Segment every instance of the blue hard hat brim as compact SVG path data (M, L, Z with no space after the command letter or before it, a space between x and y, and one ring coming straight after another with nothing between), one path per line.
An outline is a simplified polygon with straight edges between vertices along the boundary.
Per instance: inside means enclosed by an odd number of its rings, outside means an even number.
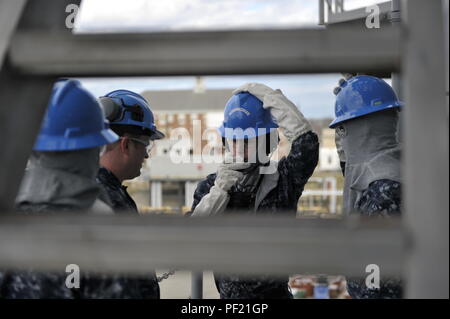
M400 102L392 104L385 105L387 104L382 104L376 107L371 107L370 111L366 108L367 109L360 109L358 112L348 113L344 115L337 118L329 124L329 128L334 128L341 123L345 121L360 117L366 115L384 110L394 108L399 108L403 107L403 102L398 101Z
M152 134L153 133L150 137L151 140L156 140L163 139L165 136L165 134L160 131L155 129L156 130L152 130Z
M260 134L259 130L251 129L253 130L238 130L234 131L234 129L232 134L227 134L227 133L223 125L221 125L217 130L222 137L228 139L235 139L239 140L244 139L249 139L257 137L263 135L268 134L277 129L276 127L266 128L260 128L260 130L264 130L265 132L264 134Z
M73 151L77 150L97 147L116 142L120 137L110 129L103 129L102 131L90 134L80 137L68 137L54 136L40 135L37 140L32 150L39 151Z

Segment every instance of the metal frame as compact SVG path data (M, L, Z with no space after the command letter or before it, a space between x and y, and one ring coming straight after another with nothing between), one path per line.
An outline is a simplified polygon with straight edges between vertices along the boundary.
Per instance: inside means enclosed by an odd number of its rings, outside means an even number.
M364 69L371 71L390 71L399 69L400 61L400 30L363 31L355 30L327 30L302 29L296 30L228 31L206 32L185 32L142 34L71 35L64 33L49 33L36 30L26 30L16 33L11 40L10 55L11 62L20 72L38 75L49 74L56 76L111 76L134 75L191 75L285 73L337 72L342 69L353 71Z
M413 298L428 297L448 297L449 271L449 154L449 120L446 108L443 28L442 19L442 3L438 1L402 1L403 14L402 18L408 27L408 36L405 42L402 73L403 89L406 105L404 117L404 151L403 155L404 171L405 222L414 237L414 247L409 258L408 279L408 296Z
M214 218L181 218L166 216L110 216L73 216L0 216L0 266L22 268L32 265L34 269L63 269L69 263L77 263L84 271L97 271L144 272L148 269L167 269L214 270L237 273L264 273L281 274L305 272L358 274L364 274L366 264L379 264L384 274L402 274L404 251L410 240L402 230L399 220L383 220L375 222L357 219L339 220L332 219L304 220L287 217L282 218L241 216Z
M41 216L37 218L5 217L0 218L0 267L23 267L31 265L44 269L53 269L76 259L84 262L86 268L101 271L123 270L133 272L145 271L146 267L182 266L195 270L208 269L279 273L297 271L361 273L361 264L374 262L383 264L382 272L397 273L402 266L402 255L406 255L406 271L400 269L407 281L407 297L448 298L448 207L448 107L445 95L445 79L441 1L402 0L402 28L369 32L365 30L306 30L211 32L134 35L76 36L64 29L65 5L76 1L42 1L28 1L16 30L0 34L1 42L9 41L8 52L0 71L0 134L5 142L0 160L0 209L7 211L11 208L54 78L61 75L98 76L137 75L280 73L383 70L401 72L406 106L404 116L404 189L405 209L403 227L365 225L357 223L352 225L323 221L312 224L307 221L218 219L136 219L106 218L93 221L93 217L83 216L61 218ZM127 41L135 50L122 50L117 41ZM11 1L1 0L0 10Z
M4 56L8 48L11 35L14 31L26 2L25 0L12 1L8 1L0 0L0 30L2 30L2 34L0 36L0 65L2 64Z

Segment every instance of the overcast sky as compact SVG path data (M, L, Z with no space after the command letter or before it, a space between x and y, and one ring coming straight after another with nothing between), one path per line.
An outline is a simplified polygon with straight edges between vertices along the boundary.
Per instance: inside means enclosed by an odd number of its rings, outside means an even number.
M128 31L146 31L208 29L259 28L267 27L274 28L303 27L308 26L317 28L318 18L318 0L83 0L80 12L77 18L77 31L89 32ZM345 11L381 2L384 0L345 0L344 5Z
M271 28L318 27L318 0L312 0L148 0L83 0L76 22L76 32L136 32L229 29L245 28L250 29ZM308 118L334 117L334 98L332 91L340 77L338 73L324 75L294 75L216 76L204 77L205 88L235 88L247 82L260 82L272 87L281 89L302 111ZM84 85L98 97L112 90L122 88L140 92L148 90L192 89L195 84L195 77L145 77L97 79L81 79ZM345 0L345 9L348 10L384 1L378 0Z

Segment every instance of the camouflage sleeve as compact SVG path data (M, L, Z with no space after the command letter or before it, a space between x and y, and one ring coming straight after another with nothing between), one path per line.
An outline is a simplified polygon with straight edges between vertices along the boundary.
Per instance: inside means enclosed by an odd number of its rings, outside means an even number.
M387 278L383 278L383 280L380 280L380 285L378 289L374 288L370 289L366 286L365 282L366 278L347 278L347 290L350 295L353 299L401 299L403 296L403 287L401 278L397 277L391 277Z
M0 298L9 299L71 299L76 298L72 290L66 287L65 282L66 276L64 275L53 273L45 273L30 271L20 271L18 272L6 272L2 274L3 279L0 289Z
M363 193L357 204L358 208L362 215L373 216L379 215L386 216L394 216L400 214L401 196L401 183L387 179L383 179L372 182L369 186Z
M66 287L66 280L67 274L34 272L35 271L22 271L20 272L12 272L0 273L0 299L107 299L159 299L159 288L156 276L154 273L146 277L129 277L122 275L84 274L80 277L80 288L70 288Z
M194 197L193 202L190 213L186 214L188 215L192 214L196 207L203 197L209 193L210 189L214 184L215 178L216 178L216 174L209 174L205 180L199 182L193 196Z
M149 273L146 277L140 276L134 276L122 274L96 274L84 274L81 279L79 293L81 298L86 299L159 299L160 297L159 287L155 273Z
M317 135L310 130L293 141L290 152L287 157L281 159L278 166L278 171L285 181L287 190L291 199L298 200L303 191L305 185L317 166L319 154L319 144Z
M369 186L363 193L357 204L358 209L362 215L371 216L394 216L400 214L401 194L401 183L391 180L383 179L372 182ZM379 289L370 289L366 287L364 278L347 278L347 289L352 298L363 299L367 299L402 298L402 282L401 278L393 277L388 277L381 280Z

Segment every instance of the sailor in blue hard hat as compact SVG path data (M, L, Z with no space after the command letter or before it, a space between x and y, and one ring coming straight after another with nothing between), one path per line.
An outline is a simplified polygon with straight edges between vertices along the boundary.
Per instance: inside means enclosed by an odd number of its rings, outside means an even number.
M100 147L118 141L118 136L111 130L96 99L75 80L62 80L55 84L41 128L33 148L33 152L30 158L29 167L22 182L22 186L16 199L16 204L20 209L31 210L90 209L94 204L101 205L97 199L99 189L95 182L95 178L99 165L99 159ZM103 209L110 210L106 205Z
M218 130L222 138L224 145L227 149L236 158L252 164L266 163L268 159L268 155L274 151L278 143L278 125L274 122L270 113L264 109L261 101L253 95L247 92L241 92L232 96L225 106L224 115L224 121Z
M136 203L128 193L126 187L122 185L124 180L132 179L139 176L144 162L149 156L155 140L164 138L164 134L157 129L154 122L154 115L147 100L139 94L128 90L121 89L110 92L99 99L111 128L120 138L116 143L109 145L103 153L100 159L101 166L97 175L97 181L104 191L102 195L116 213L125 214L138 214L138 209ZM148 270L147 274L143 277L127 280L136 292L137 298L144 298L159 299L160 292L155 270Z
M238 88L225 106L223 122L219 130L225 144L225 162L219 166L217 173L208 175L206 179L200 182L194 194L194 200L192 208L192 216L210 216L234 213L239 214L287 214L294 217L297 210L297 204L306 183L317 165L319 145L317 135L313 132L309 123L295 105L285 97L281 90L274 90L260 83L248 83ZM242 277L238 275L221 275L216 273L215 277L220 296L225 299L232 298L258 299L265 298L293 298L288 288L288 277L273 278L268 276L254 277ZM291 144L290 154L283 158L274 166L268 160L279 142L277 131L279 127ZM275 170L266 170L272 166Z
M372 76L364 75L357 76L348 78L347 80L342 79L339 86L335 88L334 93L336 94L335 113L335 118L330 125L330 128L334 128L340 123L366 115L384 110L400 108L402 104L398 99L393 89L383 80Z
M155 140L164 138L164 134L157 129L154 122L154 116L146 99L139 94L128 90L121 89L113 91L99 98L102 106L105 112L106 117L110 120L111 126L117 130L132 132L136 135L144 135L149 136L151 140Z
M98 176L98 181L105 189L111 203L112 207L115 211L126 211L137 214L137 207L134 201L128 194L122 184L124 180L132 179L139 176L144 162L148 157L155 140L163 138L164 134L157 130L154 121L154 116L146 99L137 93L127 90L122 89L113 91L99 98L101 105L110 124L110 128L119 136L119 140L115 143L107 147L100 160L101 166Z
M372 76L364 75L353 76L347 75L345 79L341 79L334 91L336 95L335 112L336 117L329 126L336 129L336 142L343 172L345 177L343 198L344 214L355 213L366 216L399 216L401 211L401 185L400 162L401 149L397 134L399 111L402 105L391 86L383 80ZM401 298L402 290L401 283L399 279L385 277L381 280L379 289L367 289L363 278L351 278L347 280L349 293L354 298Z

